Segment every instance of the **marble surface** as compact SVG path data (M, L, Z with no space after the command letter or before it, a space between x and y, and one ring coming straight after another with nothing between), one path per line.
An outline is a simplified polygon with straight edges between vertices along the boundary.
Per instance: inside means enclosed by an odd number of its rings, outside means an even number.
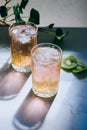
M71 73L66 72L61 69L60 81L58 93L55 98L44 120L41 126L38 130L81 130L87 130L87 74L85 75L80 75L78 76ZM0 130L4 130L8 128L8 130L17 130L14 126L12 122L13 122L13 118L18 109L31 89L32 85L31 79L32 77L30 76L24 86L21 90L17 97L13 99L8 101L4 101L0 100ZM86 52L87 46L87 39L86 35L87 33L87 29L81 28L77 29L79 28L70 29L69 27L70 33L70 35L66 37L63 43L62 50L63 48L63 56L68 55L73 55L77 57L80 60L87 64L87 60L86 55L87 57L87 50ZM10 54L7 48L0 50L0 57L4 58L9 56ZM7 54L9 55L5 55L5 53ZM3 57L2 55L3 53ZM1 64L1 60L0 62Z

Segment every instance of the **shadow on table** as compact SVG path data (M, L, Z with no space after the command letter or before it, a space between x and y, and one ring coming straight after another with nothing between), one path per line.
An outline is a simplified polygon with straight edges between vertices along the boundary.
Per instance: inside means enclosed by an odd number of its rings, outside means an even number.
M79 79L83 79L87 78L87 70L84 71L76 74L73 74Z
M23 102L19 109L16 113L13 120L13 123L15 127L21 130L21 129L26 130L37 130L41 125L44 119L45 118L48 111L51 106L52 103L55 97L49 98L42 98L38 97L33 94L32 89L30 92Z
M68 73L72 73L73 75L79 79L83 79L87 78L87 70L81 71L83 72L75 73L71 72L71 70L62 69L64 70L64 71Z
M3 100L8 100L14 98L19 93L23 86L30 74L31 73L25 73L17 72L12 69L11 64L7 61L0 70L0 99Z

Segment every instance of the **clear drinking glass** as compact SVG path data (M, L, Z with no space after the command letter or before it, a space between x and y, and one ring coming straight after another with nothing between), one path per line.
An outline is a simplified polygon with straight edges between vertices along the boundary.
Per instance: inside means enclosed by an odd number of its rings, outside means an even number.
M38 96L47 98L50 97L55 96L57 92L58 88L59 81L60 75L61 63L62 55L62 51L60 47L51 43L41 43L39 44L34 46L31 51L32 61L32 89L35 95L36 94Z
M38 29L36 25L32 23L28 22L29 23L19 24L15 23L10 26L9 29L10 42L11 48L11 54L12 66L14 69L15 70L21 72L27 72L31 71L31 50L33 46L37 44L37 33Z

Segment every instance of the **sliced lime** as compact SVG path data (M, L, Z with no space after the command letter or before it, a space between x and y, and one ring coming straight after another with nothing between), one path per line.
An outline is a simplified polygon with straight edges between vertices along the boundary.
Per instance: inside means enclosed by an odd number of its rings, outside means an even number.
M72 70L73 73L77 73L87 70L87 66L83 63L79 61L77 64L76 68Z
M73 56L66 56L68 57L63 57L61 67L64 69L70 70L74 69L77 65L77 59Z

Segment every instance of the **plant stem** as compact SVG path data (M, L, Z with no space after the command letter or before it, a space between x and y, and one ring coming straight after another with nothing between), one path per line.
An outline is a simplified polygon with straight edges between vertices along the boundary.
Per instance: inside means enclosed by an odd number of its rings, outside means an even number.
M5 5L5 6L11 1L13 0L7 0L9 1L6 0Z
M14 14L12 12L10 15L6 16L6 19Z
M3 20L0 20L0 25L10 25L8 24Z

